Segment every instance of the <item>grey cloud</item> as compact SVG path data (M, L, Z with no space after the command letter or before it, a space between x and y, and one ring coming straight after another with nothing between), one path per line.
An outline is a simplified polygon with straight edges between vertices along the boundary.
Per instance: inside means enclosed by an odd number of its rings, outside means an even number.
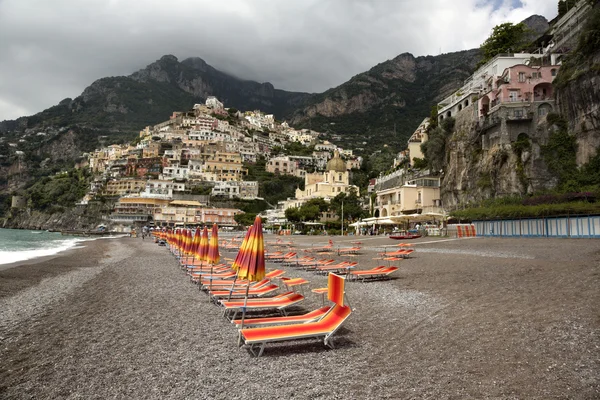
M480 44L491 28L481 20L499 21L509 19L516 10L495 10L489 5L476 5L480 0L366 1L336 0L237 0L219 1L173 0L167 2L156 0L52 0L0 0L0 120L17 117L23 110L31 114L48 107L67 97L75 97L94 80L105 76L128 75L166 54L173 54L181 59L193 56L201 57L216 68L245 79L271 82L278 88L300 91L319 92L342 83L354 75L406 51L419 55L460 50ZM550 9L543 0L528 0L522 12L547 14Z

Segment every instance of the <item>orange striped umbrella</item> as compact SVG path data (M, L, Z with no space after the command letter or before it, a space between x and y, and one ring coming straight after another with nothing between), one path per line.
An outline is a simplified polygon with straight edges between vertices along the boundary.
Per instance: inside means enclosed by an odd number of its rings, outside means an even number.
M176 245L177 249L175 249L179 252L181 250L183 242L183 234L182 229L177 229L177 231L176 238L177 236Z
M190 254L194 255L197 254L198 248L200 244L200 241L202 232L200 228L197 228L194 234L191 248L190 249Z
M249 236L247 245L239 265L237 279L246 279L249 281L261 281L265 276L264 238L263 238L261 217L257 216L253 225L252 230ZM246 291L240 329L243 329L246 311L246 307L250 285L246 285Z
M232 264L232 269L237 270L243 257L246 250L249 242L249 238L251 237L254 226L251 226L248 230L239 248L239 250L233 263Z
M220 261L219 247L218 238L218 227L216 223L213 225L210 239L208 247L208 251L206 260L210 263L215 264Z
M247 279L250 281L257 281L262 280L265 276L264 238L263 237L261 217L257 216L254 223L252 232L243 255L242 259L239 264L238 277L240 279Z
M208 231L206 227L204 227L200 240L200 243L198 249L196 253L196 258L201 261L206 261L206 255L207 257L209 243L208 236Z

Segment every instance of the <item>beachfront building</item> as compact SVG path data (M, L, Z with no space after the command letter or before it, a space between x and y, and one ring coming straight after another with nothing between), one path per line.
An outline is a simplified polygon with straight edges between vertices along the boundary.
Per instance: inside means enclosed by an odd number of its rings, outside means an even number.
M111 221L122 224L145 223L152 221L154 216L159 210L168 205L170 200L157 198L149 198L138 196L128 196L124 197L121 197L116 204L113 212L110 217Z
M421 150L421 145L428 140L427 129L430 125L429 118L425 118L413 133L408 141L408 154L410 166L414 166L414 158L423 159L424 156Z
M219 226L233 226L237 225L233 217L243 211L229 208L209 208L196 201L180 200L174 200L164 207L156 211L153 217L156 225L159 226L204 225L211 225L216 222Z
M422 176L407 180L401 174L390 179L379 181L375 184L376 197L375 202L371 204L375 217L385 217L427 212L434 212L442 214L440 195L440 178L431 176Z

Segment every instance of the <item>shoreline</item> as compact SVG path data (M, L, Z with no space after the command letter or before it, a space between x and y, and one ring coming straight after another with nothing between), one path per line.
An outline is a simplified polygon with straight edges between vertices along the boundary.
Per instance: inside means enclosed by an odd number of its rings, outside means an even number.
M117 236L95 237L82 239L76 243L71 247L59 251L53 254L40 256L28 259L16 261L4 264L0 264L0 271L18 267L25 265L31 264L35 264L48 261L58 257L67 256L72 252L85 248L90 242L94 242L99 240L114 239L119 239L125 237L125 235L121 236Z

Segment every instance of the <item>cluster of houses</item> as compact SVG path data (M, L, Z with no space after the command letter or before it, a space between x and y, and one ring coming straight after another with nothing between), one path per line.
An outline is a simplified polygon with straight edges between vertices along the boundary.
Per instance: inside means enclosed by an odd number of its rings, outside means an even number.
M244 112L226 108L215 96L209 96L204 104L196 104L189 112L174 112L168 120L142 130L135 142L121 145L115 144L99 149L88 155L88 165L96 177L82 203L84 204L97 197L104 196L118 199L111 220L124 225L139 223L152 223L158 226L188 225L214 223L224 226L236 226L234 216L242 211L235 209L210 207L210 198L251 200L259 198L259 182L246 180L248 171L244 163L255 163L260 155L267 158L266 170L275 174L285 174L306 178L311 184L318 181L318 171L325 169L335 153L344 166L344 181L348 183L348 169L361 167L362 158L353 156L352 150L344 150L329 142L319 140L319 132L307 129L297 130L275 120L273 116L258 111ZM277 152L293 141L305 147L314 147L312 154L304 156L282 155ZM337 154L344 154L345 160L341 160Z

